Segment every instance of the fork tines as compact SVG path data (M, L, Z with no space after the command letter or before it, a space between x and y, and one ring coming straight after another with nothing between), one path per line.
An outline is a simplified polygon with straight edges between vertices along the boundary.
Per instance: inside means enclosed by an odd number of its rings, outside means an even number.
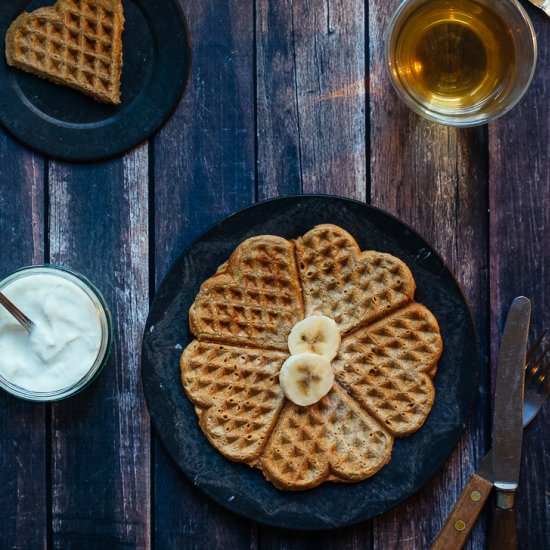
M550 359L547 357L550 351L550 343L546 343L546 345L542 345L546 335L549 333L547 328L532 345L528 352L526 360L526 385L531 386L537 390L542 389L547 392L550 392L550 377L548 376L550 372Z

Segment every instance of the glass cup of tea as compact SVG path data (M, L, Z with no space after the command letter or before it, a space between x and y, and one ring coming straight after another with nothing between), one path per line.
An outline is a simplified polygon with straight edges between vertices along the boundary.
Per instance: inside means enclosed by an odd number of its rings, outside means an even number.
M392 82L398 94L412 110L433 121L454 126L472 126L487 123L508 112L524 95L533 77L537 55L537 45L535 33L529 17L516 0L405 0L393 16L387 33L385 48L386 62Z

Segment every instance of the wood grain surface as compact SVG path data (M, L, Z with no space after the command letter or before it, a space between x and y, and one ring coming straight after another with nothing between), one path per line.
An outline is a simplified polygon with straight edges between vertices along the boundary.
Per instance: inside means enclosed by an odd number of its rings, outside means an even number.
M365 6L362 0L306 0L302 2L256 0L257 88L258 186L261 198L298 193L330 193L365 200L367 183L366 121Z
M52 546L56 548L91 548L108 547L147 548L150 540L150 442L149 421L141 389L139 362L141 340L148 304L148 149L142 146L122 159L94 166L51 163L49 170L49 225L51 262L73 268L87 275L97 286L112 307L115 341L111 358L100 378L79 396L52 406L51 434Z
M0 394L0 548L274 549L424 550L430 546L489 444L490 368L495 366L503 315L512 298L521 292L534 299L536 328L549 324L545 308L550 306L550 253L546 242L550 227L550 23L541 12L529 7L539 40L539 64L535 80L525 99L512 113L487 127L459 131L427 122L410 112L394 95L383 65L383 37L397 0L211 0L180 0L190 27L193 60L190 82L179 110L155 138L120 159L101 164L75 165L49 161L27 151L0 132L0 277L17 267L50 260L82 271L96 283L112 308L116 338L112 358L98 381L77 398L50 406L35 406ZM261 199L305 192L333 193L373 203L407 221L438 249L463 286L477 323L484 363L476 411L459 445L438 475L418 494L393 511L361 525L329 533L299 533L259 526L228 513L197 491L173 463L151 430L139 379L140 337L151 299L173 262L199 234L228 214ZM526 432L518 517L520 547L545 550L550 539L550 432L548 407ZM487 514L483 514L466 547L471 550L487 548Z
M548 310L550 303L550 248L548 244L550 221L550 86L547 67L550 63L550 21L544 13L531 6L525 6L536 30L539 50L538 67L533 83L522 102L508 115L492 124L489 129L490 143L489 156L490 168L490 225L491 305L491 345L495 359L507 308L515 296L523 294L533 299L533 327L535 333L550 325ZM518 506L519 545L525 550L549 548L550 537L550 405L548 405L525 432Z
M0 493L0 548L41 548L47 545L50 488L47 480L48 454L48 406L27 403L3 393L0 397ZM0 279L17 268L29 265L43 263L46 257L45 224L44 161L38 156L24 150L10 138L0 133Z

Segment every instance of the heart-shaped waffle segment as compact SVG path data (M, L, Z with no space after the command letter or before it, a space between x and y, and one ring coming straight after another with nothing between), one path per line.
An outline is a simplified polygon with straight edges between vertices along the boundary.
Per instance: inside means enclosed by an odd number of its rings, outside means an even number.
M55 5L38 9L30 13L24 12L11 24L6 35L6 57L8 64L59 84L70 87L90 96L99 101L116 104L120 103L120 81L122 66L122 36L124 24L124 16L121 0L59 0Z
M180 360L182 381L188 395L195 405L200 418L200 426L210 441L223 455L232 460L247 462L253 461L262 449L275 421L284 401L284 395L278 383L278 374L287 355L278 352L243 349L211 343L202 343L194 340L186 349Z
M333 318L338 324L342 333L347 333L361 325L372 322L411 301L414 295L415 285L411 272L403 262L391 255L372 251L362 252L351 235L339 227L328 224L317 226L296 241L296 249L305 305L306 316L323 315Z
M349 392L352 397L382 423L392 434L400 436L408 435L419 429L426 419L432 407L435 393L432 381L427 374L434 371L442 351L442 343L437 322L431 313L422 305L413 303L376 323L353 333L344 339L337 357L333 363L336 378Z
M312 488L327 480L358 481L372 475L382 468L390 459L393 443L393 437L352 400L348 395L335 385L329 394L316 404L309 407L299 407L289 402L285 406L264 451L260 457L259 463L265 476L277 487L282 489L301 490Z
M190 329L197 338L239 345L246 345L267 349L277 349L288 351L287 337L293 326L303 318L303 305L294 256L293 244L283 238L271 236L262 236L249 239L241 244L217 273L203 284L190 311Z
M378 363L386 358L390 358L398 362L406 369L413 369L419 372L424 372L433 377L443 350L443 344L438 323L432 313L424 305L414 302L348 337L342 349L346 349L349 342L360 341L362 346L362 354L368 358L372 358L373 363Z

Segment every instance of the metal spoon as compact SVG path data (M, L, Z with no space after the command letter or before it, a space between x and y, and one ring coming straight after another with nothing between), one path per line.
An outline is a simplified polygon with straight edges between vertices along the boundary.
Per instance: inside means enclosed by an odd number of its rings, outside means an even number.
M0 291L0 303L23 327L30 335L35 323L31 320Z

